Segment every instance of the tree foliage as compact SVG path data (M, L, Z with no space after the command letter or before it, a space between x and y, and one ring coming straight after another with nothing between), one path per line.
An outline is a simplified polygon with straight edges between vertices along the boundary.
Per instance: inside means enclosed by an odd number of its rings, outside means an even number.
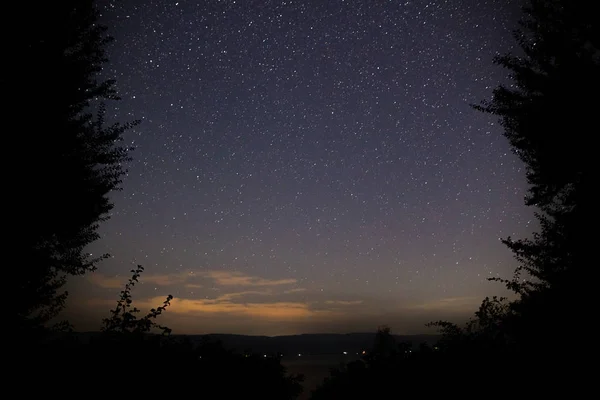
M592 140L589 134L594 125L588 123L595 120L594 113L597 109L598 101L594 95L599 87L600 35L598 23L591 4L581 1L551 0L530 0L524 10L524 16L520 23L521 29L514 34L522 52L518 55L508 54L496 57L495 63L510 70L511 86L500 85L493 92L493 99L476 108L500 117L505 134L513 148L527 167L527 178L531 186L528 204L544 207L550 205L576 206L578 197L574 194L585 185L583 172L588 171L592 161L582 155L592 152L586 145Z
M521 53L498 56L494 62L510 71L511 85L499 85L494 91L492 100L483 102L477 109L498 116L512 148L525 164L527 180L530 186L526 204L537 207L540 230L531 239L515 240L509 237L503 241L512 250L520 264L513 279L504 282L512 290L524 296L548 288L570 290L576 278L586 267L591 253L590 236L585 229L592 214L593 185L591 174L593 168L596 115L600 102L597 94L600 90L600 28L594 7L591 2L559 0L530 0L524 10L524 16L515 34Z
M521 50L521 55L508 54L496 58L495 62L509 70L512 83L509 87L501 85L494 90L493 99L475 108L499 117L506 137L527 168L526 176L530 187L526 203L537 208L536 216L540 227L530 240L506 238L504 242L514 254L519 264L512 279L496 279L518 294L519 299L511 303L504 322L504 327L521 353L544 359L550 354L556 359L574 357L569 347L556 344L571 337L575 327L569 322L575 318L584 318L588 311L593 288L587 276L594 258L592 236L588 228L591 216L595 214L593 203L594 133L600 101L597 94L600 90L600 27L593 3L581 1L551 0L530 0L524 10L524 17L515 36Z
M393 394L400 398L403 394L415 394L426 397L444 396L457 393L453 389L464 385L477 378L471 365L466 362L458 368L447 361L452 359L448 354L440 351L428 343L420 343L418 348L413 349L412 343L397 343L388 326L378 327L372 349L362 359L351 362L339 368L332 370L330 375L311 394L311 400L327 399L331 400L375 398Z
M3 62L0 77L7 102L1 107L6 121L19 121L19 126L11 136L13 148L21 153L21 161L11 172L12 186L8 209L17 217L10 219L11 250L20 255L19 263L11 266L11 278L20 300L11 307L14 326L27 329L47 323L62 309L67 293L62 291L66 276L83 274L96 268L96 264L108 255L93 256L85 251L85 247L99 238L98 225L108 219L113 205L107 194L119 189L125 171L123 164L129 160L129 148L122 144L123 133L138 123L110 124L106 123L106 108L99 102L118 99L114 81L98 79L107 62L106 49L111 40L105 27L98 23L98 13L93 0L66 0L58 2L42 2L33 6L24 3L14 4L14 15L24 15L18 34L3 32L4 54L11 54L10 62Z
M160 325L155 321L157 317L161 315L170 304L174 296L168 295L162 305L156 308L151 309L146 315L138 319L137 314L141 311L133 306L131 291L137 282L144 269L140 264L135 270L131 270L132 276L126 284L114 309L110 311L111 317L103 319L103 326L102 331L106 333L143 334L151 332L153 328L158 329L164 335L169 335L172 331L170 328Z
M502 337L507 343L527 352L538 346L538 353L545 352L550 344L574 328L567 322L573 315L582 315L591 294L590 279L582 279L589 271L590 262L594 257L591 236L587 228L593 212L593 164L595 113L600 107L600 100L597 95L600 90L600 27L592 3L580 1L552 0L529 0L524 8L520 28L513 33L521 51L496 57L493 62L509 71L510 83L494 88L492 99L475 106L477 110L497 116L514 151L525 164L529 189L525 204L535 207L540 229L529 239L502 239L520 263L512 278L490 278L501 283L518 295L518 299L510 302L487 298L473 320L460 330L452 324L437 323L447 337Z
M480 354L489 359L501 359L508 354L527 359L527 373L537 372L550 382L548 386L566 384L564 379L548 379L562 373L564 366L572 364L577 352L569 343L574 337L576 328L572 321L589 316L593 289L588 275L594 258L592 236L587 228L593 214L593 164L595 113L600 107L600 25L592 3L580 1L552 0L529 0L518 30L514 34L520 49L520 53L500 55L494 61L510 72L510 84L500 85L494 90L492 99L474 107L478 110L497 116L514 151L525 164L529 190L525 204L535 207L539 228L532 238L515 240L510 237L502 240L513 253L519 265L511 279L491 278L502 283L519 296L513 301L486 298L474 318L464 328L447 322L434 323L444 335L443 349Z
M391 333L391 329L388 325L383 325L378 327L374 340L373 347L369 353L366 355L369 360L376 358L383 358L387 357L393 353L397 350L397 345L396 341L394 337Z

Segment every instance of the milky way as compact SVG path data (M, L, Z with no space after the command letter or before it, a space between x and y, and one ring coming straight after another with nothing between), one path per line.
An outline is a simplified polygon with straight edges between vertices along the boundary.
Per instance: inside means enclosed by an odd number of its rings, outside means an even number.
M116 40L110 47L105 76L116 78L122 101L108 105L117 120L142 119L141 125L125 135L126 142L136 147L122 191L114 195L115 208L110 221L101 226L102 239L92 246L93 253L110 252L113 257L100 265L96 274L71 282L70 312L76 324L89 328L107 311L134 264L147 268L133 296L143 309L170 292L176 299L165 317L176 333L226 332L264 334L311 332L371 331L384 322L400 333L423 332L423 323L433 318L463 318L475 310L483 296L502 293L502 286L485 281L489 276L510 276L516 262L498 239L505 236L524 237L532 230L531 212L522 204L525 191L524 167L512 153L495 118L474 111L469 105L490 97L493 86L507 81L506 72L491 63L494 55L512 49L511 29L515 29L519 6L505 1L166 1L100 2L104 21Z

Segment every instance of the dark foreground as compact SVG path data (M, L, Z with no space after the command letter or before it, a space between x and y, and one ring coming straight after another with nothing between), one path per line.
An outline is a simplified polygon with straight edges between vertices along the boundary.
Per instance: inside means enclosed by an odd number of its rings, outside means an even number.
M332 368L338 368L343 366L350 362L360 359L358 354L350 355L338 354L340 355L302 355L286 356L282 358L281 362L289 374L302 374L304 377L302 394L298 398L298 400L304 400L309 399L311 392L329 376Z

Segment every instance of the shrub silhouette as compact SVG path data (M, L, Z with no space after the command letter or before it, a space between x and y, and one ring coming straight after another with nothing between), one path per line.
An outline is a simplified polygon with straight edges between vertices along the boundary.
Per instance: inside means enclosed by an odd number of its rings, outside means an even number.
M144 269L140 264L135 270L131 270L132 276L126 284L123 290L115 308L110 311L111 317L103 319L103 325L102 332L109 334L131 334L136 335L148 333L154 328L160 330L163 335L168 335L172 332L170 328L160 325L155 322L156 318L162 314L170 304L174 296L168 295L162 306L152 309L142 318L138 319L136 315L141 311L132 306L132 301L131 291L137 282Z
M15 364L11 372L23 379L34 376L39 384L20 389L23 394L51 396L93 390L93 396L188 396L193 393L200 397L225 398L295 399L302 391L302 376L289 376L278 358L265 357L253 354L239 354L224 348L221 343L207 337L200 343L192 343L188 338L172 336L170 329L156 322L157 318L168 308L172 296L167 296L165 303L138 319L139 310L134 307L131 291L143 271L142 267L138 266L127 283L109 317L103 320L103 330L85 342L80 335L72 333L62 333L27 352ZM61 384L66 378L72 387L68 388Z
M423 395L429 395L447 393L448 387L444 385L444 392L436 391L436 387L421 387L429 377L435 376L439 384L443 383L435 373L436 369L441 365L439 354L424 344L419 345L419 350L413 350L411 343L396 343L389 327L385 326L378 328L372 349L360 360L349 363L341 368L333 369L330 376L311 394L311 399L315 400L326 399L361 399L393 394L401 395L409 391Z

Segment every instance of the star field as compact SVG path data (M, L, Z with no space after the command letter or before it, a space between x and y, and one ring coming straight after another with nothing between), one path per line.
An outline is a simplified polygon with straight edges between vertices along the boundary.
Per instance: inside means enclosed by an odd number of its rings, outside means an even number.
M510 276L516 262L498 239L505 236L524 237L531 231L532 213L524 207L525 182L523 166L512 153L496 121L468 106L490 97L493 87L506 80L506 72L491 64L494 55L512 49L511 32L516 26L518 6L504 1L204 1L101 2L103 19L115 39L104 75L116 78L122 101L110 106L116 120L142 119L141 125L126 133L126 142L136 147L122 191L114 194L115 208L110 221L101 226L102 239L93 245L92 252L112 254L91 277L72 284L71 311L84 327L97 314L106 312L135 263L147 268L133 296L143 306L171 292L176 298L165 318L176 333L226 332L264 334L371 331L384 322L400 333L424 332L423 323L433 319L471 315L485 295L503 293L501 287L485 280L496 275Z

